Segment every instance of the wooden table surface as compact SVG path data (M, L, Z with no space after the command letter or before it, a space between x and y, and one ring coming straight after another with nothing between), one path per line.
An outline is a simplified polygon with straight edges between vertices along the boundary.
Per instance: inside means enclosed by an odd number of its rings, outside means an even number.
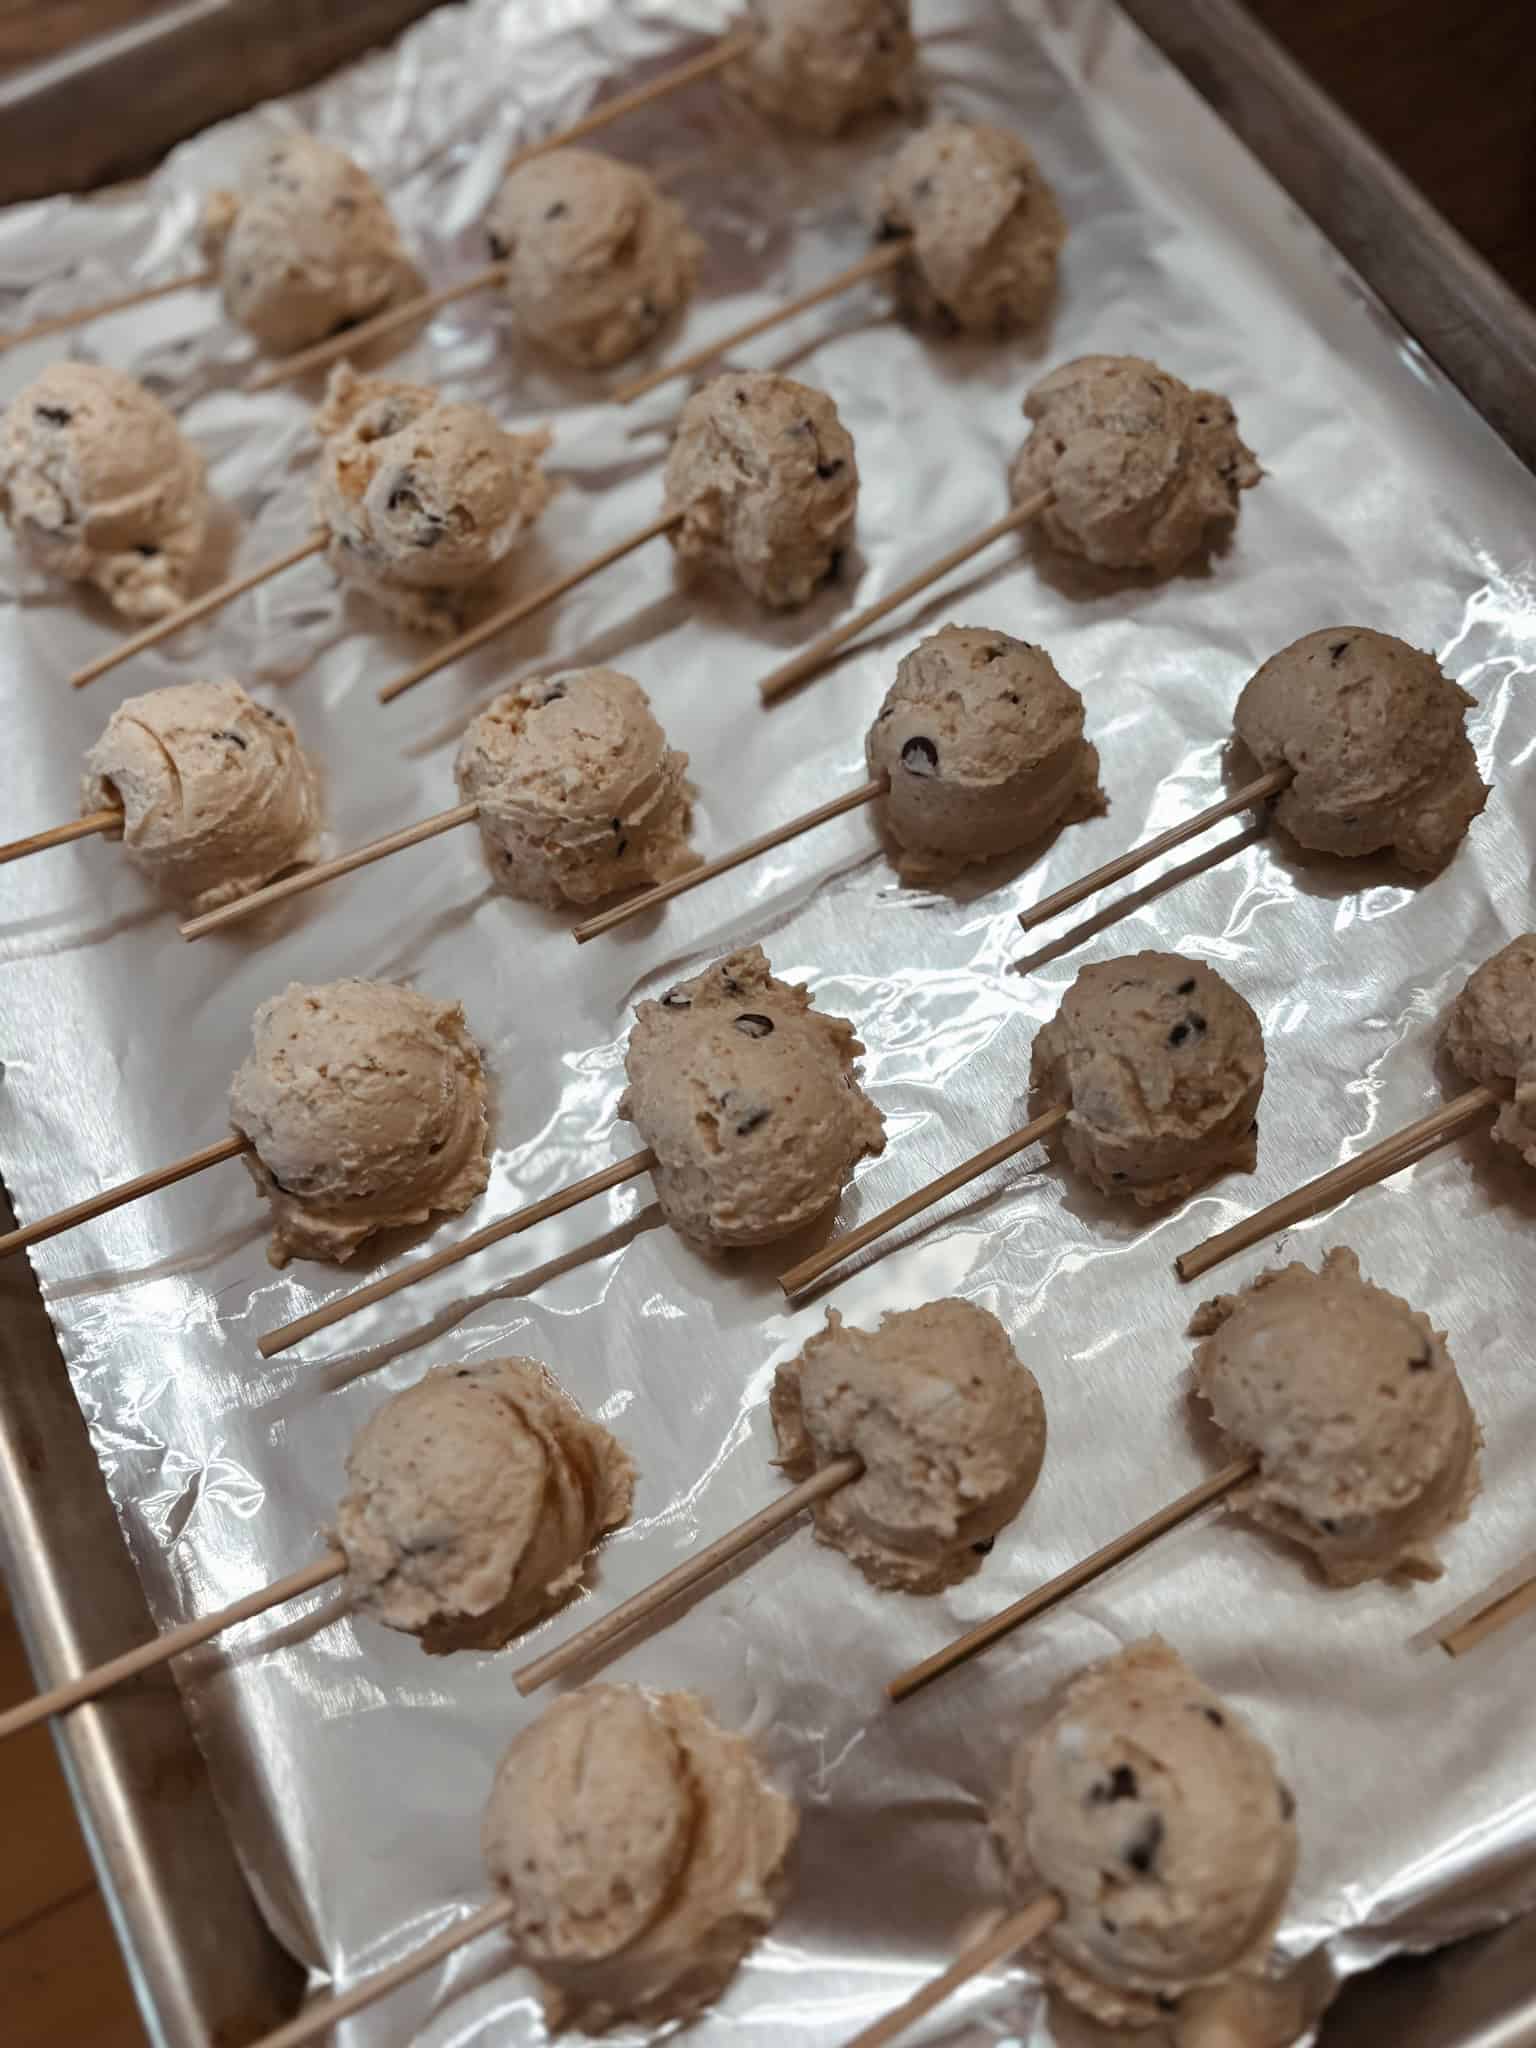
M1247 0L1251 10L1518 291L1536 303L1536 47L1530 0ZM141 2048L144 2039L47 1735L39 1730L0 1749L0 1811L29 1851L0 1867L0 1996L4 2005L3 2038L11 2048ZM0 71L59 53L81 38L157 12L165 0L0 0ZM0 1707L30 1690L24 1659L0 1599Z

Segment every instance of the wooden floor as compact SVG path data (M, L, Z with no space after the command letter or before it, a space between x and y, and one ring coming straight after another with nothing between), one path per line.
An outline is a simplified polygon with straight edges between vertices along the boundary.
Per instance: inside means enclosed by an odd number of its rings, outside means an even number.
M47 1727L37 1727L0 1746L0 1810L7 1853L0 1861L0 2038L7 2048L145 2048L145 2038ZM0 1710L35 1690L0 1581Z

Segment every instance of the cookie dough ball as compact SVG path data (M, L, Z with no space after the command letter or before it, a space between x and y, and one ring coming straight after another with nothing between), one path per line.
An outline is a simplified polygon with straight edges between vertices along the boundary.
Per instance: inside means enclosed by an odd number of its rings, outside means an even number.
M1406 1302L1362 1279L1356 1254L1342 1246L1328 1253L1318 1273L1297 1262L1262 1274L1241 1292L1205 1302L1193 1319L1195 1381L1235 1457L1248 1452L1261 1460L1256 1474L1228 1497L1230 1505L1313 1551L1328 1581L1343 1586L1392 1575L1432 1580L1442 1572L1431 1545L1449 1524L1463 1518L1477 1489L1478 1429L1444 1336Z
M1292 1800L1266 1747L1221 1698L1201 1683L1169 1646L1154 1636L1089 1667L1067 1684L1050 1719L1017 1753L1005 1802L994 1819L1021 1896L1049 1888L1062 1900L1063 1914L1030 1955L1070 2001L1107 2026L1148 2026L1164 2023L1169 2003L1195 1988L1237 1974L1260 1974L1294 1874L1298 1852Z
M802 605L835 570L854 529L859 481L852 440L827 394L773 373L735 372L714 379L694 394L683 407L664 470L665 511L683 518L668 536L680 559L733 573L757 601L776 610Z
M417 1635L429 1652L498 1648L560 1606L581 1580L587 1556L601 1537L628 1518L635 1474L628 1456L608 1431L587 1419L541 1364L521 1357L458 1367L441 1366L387 1401L360 1430L347 1461L348 1489L338 1508L337 1533L347 1558L349 1591L355 1607L390 1628Z
M1451 858L1489 797L1465 728L1465 710L1476 701L1444 675L1434 657L1390 635L1361 628L1334 627L1304 636L1268 659L1245 685L1233 714L1237 736L1263 772L1289 768L1295 777L1275 802L1274 819L1303 847L1355 857L1390 848L1410 871L1435 872Z
M1495 1136L1518 1151L1529 1165L1536 1166L1536 936L1528 934L1518 937L1474 972L1450 1010L1445 1033L1446 1048L1459 1070L1474 1081L1510 1097L1494 1126Z
M853 1059L864 1050L848 1020L814 1010L807 989L776 980L760 946L736 952L658 1000L639 1003L625 1059L628 1084L617 1113L634 1124L658 1160L651 1173L665 1218L684 1238L706 1249L778 1242L825 1212L837 1199L858 1158L884 1149L883 1120L854 1077Z
M569 147L549 152L518 168L504 181L487 218L491 254L509 267L506 285L514 324L525 339L567 363L586 370L609 366L639 351L690 298L704 245L688 228L683 210L643 171L597 152Z
M1026 396L1024 410L1033 427L1011 471L1012 492L1017 503L1048 489L1054 494L1037 522L1052 545L1103 567L1171 573L1195 555L1225 542L1236 523L1240 492L1258 483L1263 471L1239 436L1231 403L1213 392L1192 389L1155 364L1137 357L1087 356L1071 361L1042 379Z
M245 1159L259 1190L271 1203L273 1232L267 1256L276 1267L297 1256L345 1262L375 1232L462 1211L488 1184L486 1087L479 1050L468 1033L462 1008L390 983L351 979L314 987L295 984L257 1008L253 1022L253 1052L234 1075L230 1099L231 1123L255 1148Z
M916 1593L934 1593L973 1574L1000 1531L1022 1508L1036 1482L1046 1447L1046 1417L1041 1392L994 1316L961 1299L943 1299L909 1311L886 1313L873 1333L845 1325L837 1312L776 1375L770 1406L782 1465L797 1482L850 1452L864 1460L863 1474L817 1504L813 1511L817 1539L842 1551L874 1585Z
M536 1971L551 2035L568 2027L595 2034L621 2021L653 2029L689 2019L721 1994L748 1950L776 1920L788 1892L787 1863L799 1822L793 1805L767 1783L747 1741L720 1728L691 1693L648 1694L630 1686L592 1685L556 1701L504 1754L484 1817L481 1845L491 1882L513 1908L508 1931L518 1957Z
M297 132L271 141L247 163L238 191L216 190L206 202L199 236L206 261L217 267L226 313L272 353L286 354L315 343L423 290L421 277L407 256L390 210L374 181L341 150Z
M334 370L315 427L324 438L314 494L314 519L328 530L327 558L338 579L356 586L404 625L429 632L451 633L463 625L465 594L494 580L547 503L551 487L539 464L550 435L508 433L484 407L447 401L428 387L360 378L345 364Z
M895 860L904 881L946 881L967 866L1036 844L1063 822L1099 813L1107 807L1098 781L1098 750L1084 740L1084 708L1079 694L1061 678L1046 651L994 630L947 625L905 656L865 742L870 777L887 776L891 789L880 805L881 822L896 846Z
M727 82L771 118L820 136L832 136L865 116L889 107L905 107L912 101L916 51L910 25L910 0L749 0L744 27L751 40L747 53L726 71Z
M11 401L0 424L0 505L21 555L47 574L97 586L120 615L133 621L154 621L183 607L208 531L210 512L202 456L183 436L171 412L144 387L118 369L62 361L51 366Z
M907 309L918 319L948 328L1002 338L1034 326L1043 318L1055 296L1059 253L1067 232L1060 209L1030 150L1015 134L989 125L949 120L933 123L913 135L890 163L878 188L882 236L909 239L909 260L896 275Z
M588 669L522 682L500 696L468 726L454 766L460 795L480 806L479 822L488 860L499 885L515 896L554 906L564 901L588 904L625 890L669 879L699 864L686 839L691 810L686 755L671 749L641 687L614 669Z
M1256 1117L1266 1066L1261 1027L1251 1006L1210 966L1181 955L1150 951L1084 967L1064 996L1059 1011L1033 1040L1030 1075L1032 1118L1059 1104L1068 1105L1069 1116L1044 1142L1105 1194L1125 1194L1145 1207L1185 1197L1228 1169L1252 1170L1256 1160Z
M314 860L318 850L321 805L316 770L286 719L256 702L233 680L169 686L123 701L86 757L80 804L82 815L110 809L122 812L119 832L129 861L173 899L195 911L207 910L246 894L287 870Z

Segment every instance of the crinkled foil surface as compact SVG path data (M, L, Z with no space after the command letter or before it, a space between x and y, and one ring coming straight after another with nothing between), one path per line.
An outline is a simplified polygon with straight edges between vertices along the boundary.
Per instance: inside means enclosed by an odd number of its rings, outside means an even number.
M830 389L855 437L865 486L846 578L800 615L768 621L735 591L681 592L658 544L385 711L373 692L412 652L308 564L82 694L64 680L116 630L93 604L3 569L3 836L71 816L81 753L124 694L178 678L234 673L289 711L328 764L334 843L345 848L451 803L455 736L496 685L533 666L613 660L642 680L699 786L697 844L719 852L862 776L862 736L903 651L950 617L1042 641L1084 696L1112 807L1038 859L927 896L901 889L858 813L577 953L565 919L493 895L473 832L438 840L307 898L262 928L189 947L107 843L51 851L4 874L1 1164L24 1221L215 1139L255 1004L290 981L375 974L462 998L495 1078L493 1186L436 1244L632 1148L613 1120L631 1003L739 943L760 938L777 970L856 1022L891 1142L844 1197L844 1227L1018 1124L1032 1036L1084 961L1157 945L1205 956L1257 1007L1270 1051L1258 1166L1151 1220L1103 1203L1030 1153L907 1230L826 1296L852 1320L956 1292L998 1312L1045 1390L1052 1442L1039 1489L974 1580L936 1600L877 1594L801 1527L611 1665L615 1676L707 1694L726 1723L750 1730L804 1816L794 1901L694 2039L834 2043L914 1988L1004 1897L985 1818L1013 1743L1061 1675L1155 1628L1256 1723L1297 1791L1305 1853L1280 1945L1320 2003L1342 1974L1497 1920L1536 1899L1528 1626L1453 1665L1421 1633L1526 1552L1536 1416L1529 1357L1530 1185L1478 1135L1289 1236L1309 1261L1338 1241L1446 1328L1486 1431L1485 1489L1438 1586L1330 1591L1249 1525L1202 1520L905 1707L883 1704L887 1677L1194 1483L1214 1462L1187 1400L1191 1291L1172 1275L1172 1254L1438 1103L1437 1021L1469 968L1531 922L1535 485L1155 52L1109 5L917 0L933 104L1019 128L1034 144L1072 225L1051 331L1019 346L932 342L884 315L872 290L818 310L744 352ZM711 1263L665 1228L643 1180L510 1242L267 1365L255 1339L343 1284L328 1268L266 1266L262 1212L236 1163L38 1248L35 1264L129 1544L163 1623L225 1602L306 1561L335 1506L348 1440L379 1401L438 1361L535 1354L631 1448L642 1474L634 1520L604 1547L591 1594L533 1639L545 1648L772 1497L769 1379L822 1319L824 1301L787 1313L774 1275L805 1247ZM320 1596L199 1656L188 1690L240 1850L274 1925L323 1980L377 1969L484 1898L477 1821L498 1753L540 1705L516 1700L510 1655L435 1659ZM272 126L301 120L354 150L385 184L434 278L483 260L477 225L509 148L724 21L707 0L470 0L302 100L235 121L181 148L141 194L108 204L58 200L0 215L0 276L33 314L189 256L198 199ZM1257 663L1296 635L1330 623L1371 624L1432 648L1477 700L1470 724L1494 798L1449 871L1418 888L1385 863L1302 865L1257 841L1023 974L1019 907L1218 795L1231 702ZM1049 365L1089 350L1138 351L1229 395L1266 471L1225 557L1161 584L1075 580L1005 543L795 698L765 714L754 680L805 639L999 513L1025 387ZM869 172L899 129L828 147L778 135L706 82L605 138L664 178L709 244L701 291L673 350L749 318L863 251ZM626 413L588 382L521 360L485 298L452 308L394 366L553 432L561 492L528 559L529 584L654 517L675 386ZM305 395L240 393L248 349L204 294L98 323L71 345L150 379L201 444L251 566L301 537L312 446ZM532 1983L490 1938L344 2030L348 2044L522 2042L542 2037ZM1087 2039L1014 1967L981 1980L925 2036L954 2043ZM7 395L50 359L43 343L0 361ZM1211 1277L1230 1288L1275 1256L1263 1247Z

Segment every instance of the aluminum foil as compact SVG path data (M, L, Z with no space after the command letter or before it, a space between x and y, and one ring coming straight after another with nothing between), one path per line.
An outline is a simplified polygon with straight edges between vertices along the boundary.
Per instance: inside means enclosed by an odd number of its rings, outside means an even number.
M1437 1103L1437 1018L1470 967L1531 921L1535 485L1206 109L1112 6L1053 0L917 0L931 103L1029 136L1072 224L1050 332L1009 347L922 339L862 290L743 351L827 387L855 436L864 480L858 545L841 582L800 615L768 620L737 592L682 592L658 544L386 711L373 693L412 651L308 564L80 695L63 680L116 630L94 604L3 563L3 837L72 815L80 754L123 694L177 678L233 672L288 710L328 763L334 842L348 847L452 801L451 749L471 708L530 666L615 660L642 680L698 782L698 845L720 851L859 778L862 735L903 651L950 617L1042 641L1085 697L1112 807L1039 858L931 895L902 890L857 813L577 954L566 920L493 895L473 833L438 840L302 900L270 925L188 947L110 845L86 842L5 871L0 1164L24 1220L211 1141L256 1002L292 979L390 975L463 1000L496 1080L492 1189L434 1244L603 1164L635 1142L613 1119L631 1003L746 939L858 1027L891 1142L841 1204L846 1227L1018 1124L1031 1037L1083 962L1156 944L1205 956L1258 1008L1271 1054L1258 1166L1151 1220L1112 1207L1030 1154L902 1232L819 1302L789 1313L774 1278L804 1248L704 1260L664 1227L644 1181L558 1219L266 1365L254 1339L352 1281L310 1264L273 1274L248 1177L234 1164L39 1247L34 1261L132 1553L162 1622L210 1609L304 1562L333 1510L349 1438L382 1399L437 1361L532 1353L631 1447L642 1473L634 1520L604 1547L591 1592L532 1640L545 1648L774 1494L765 1390L832 1301L853 1321L952 1292L997 1311L1045 1389L1052 1446L1038 1491L973 1581L935 1600L877 1594L801 1527L612 1663L615 1676L704 1692L727 1723L751 1730L804 1816L794 1901L694 2039L838 2043L937 1968L1004 1898L985 1818L1013 1743L1063 1673L1155 1628L1257 1724L1298 1793L1305 1854L1279 1946L1319 2006L1342 1975L1498 1920L1536 1899L1527 1627L1453 1665L1422 1632L1526 1551L1536 1426L1520 1297L1534 1197L1519 1169L1476 1135L1291 1235L1283 1250L1313 1260L1337 1241L1446 1328L1487 1434L1484 1493L1433 1588L1328 1590L1251 1526L1203 1520L900 1710L883 1704L887 1677L1195 1482L1214 1460L1187 1403L1188 1313L1171 1255ZM248 1626L183 1669L234 1837L274 1926L324 1982L375 1970L484 1899L476 1823L499 1750L539 1707L516 1700L510 1655L433 1660L324 1596ZM355 151L383 181L434 278L481 260L477 224L510 147L725 19L707 0L470 0L314 93L223 126L179 150L144 190L109 204L59 200L0 214L0 278L36 316L186 260L198 198L273 124L306 122ZM1477 700L1470 722L1494 798L1447 873L1416 887L1384 862L1311 865L1254 841L1061 954L1057 927L1023 940L1018 908L1218 794L1231 702L1257 663L1304 630L1367 623L1433 648ZM1076 578L1005 543L770 714L753 682L788 651L999 513L1025 387L1049 364L1096 349L1141 351L1230 396L1266 471L1223 558L1163 583ZM664 178L709 244L701 289L674 350L765 310L866 247L860 200L895 128L824 147L778 135L705 82L606 138ZM492 300L449 308L395 366L490 402L510 425L552 424L562 489L529 560L529 582L653 518L674 387L628 412L515 352ZM305 395L240 393L248 346L195 294L91 326L70 345L149 378L200 441L251 566L300 537L312 448ZM540 2039L533 1988L493 1937L346 2028L348 2044ZM1040 2043L1088 2038L1014 1966L976 1983L926 2038ZM0 360L7 395L49 359L46 343ZM1264 1247L1212 1277L1235 1286L1275 1254Z

